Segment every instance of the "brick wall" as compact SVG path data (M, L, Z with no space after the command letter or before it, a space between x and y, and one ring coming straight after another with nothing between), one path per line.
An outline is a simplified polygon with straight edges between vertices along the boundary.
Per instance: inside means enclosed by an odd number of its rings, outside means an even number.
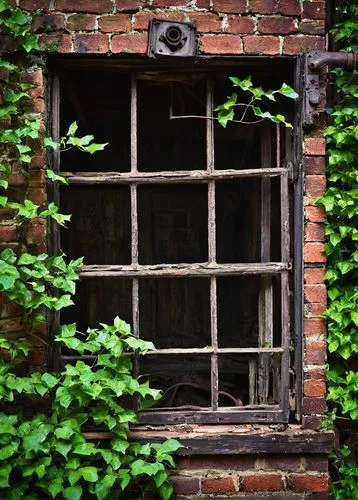
M17 0L18 5L30 12L42 8L42 13L35 15L33 28L40 36L41 45L61 54L132 54L145 56L147 45L147 26L150 17L156 17L192 21L198 26L200 54L238 54L278 56L283 55L296 56L307 50L325 48L325 0L177 0L42 0ZM319 453L315 455L291 454L288 448L283 456L226 455L181 458L173 480L178 498L217 497L257 498L269 491L269 498L327 498L327 456ZM318 127L308 130L303 143L305 176L304 285L305 317L304 326L304 359L303 414L302 425L296 425L297 429L316 429L326 409L325 398L325 369L326 351L325 326L321 315L326 306L326 293L323 281L325 260L323 243L324 237L324 214L322 208L315 206L314 201L325 190L325 143L322 130ZM15 249L24 244L31 252L38 253L45 251L47 229L43 221L36 219L29 224L24 234L19 234L19 229L11 211L1 209L0 247L9 246ZM39 140L35 145L36 154L30 166L30 176L27 180L19 173L11 178L13 188L28 189L30 199L40 204L47 200L44 170L45 155ZM45 127L45 109L46 105L44 75L40 69L35 68L26 75L26 79L33 84L32 99L27 104L29 110L42 119ZM0 316L0 326L3 332L16 333L21 327L20 311L12 305L3 304ZM44 353L40 347L35 347L31 356L31 364L37 369L45 364Z

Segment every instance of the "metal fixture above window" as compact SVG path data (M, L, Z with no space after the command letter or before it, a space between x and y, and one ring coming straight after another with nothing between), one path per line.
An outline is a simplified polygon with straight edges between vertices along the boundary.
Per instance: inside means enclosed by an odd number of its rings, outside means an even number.
M155 19L151 19L149 23L149 29L148 48L147 55L153 58L168 57L191 57L195 55L196 51L196 29L194 24L186 22L179 22L167 20Z

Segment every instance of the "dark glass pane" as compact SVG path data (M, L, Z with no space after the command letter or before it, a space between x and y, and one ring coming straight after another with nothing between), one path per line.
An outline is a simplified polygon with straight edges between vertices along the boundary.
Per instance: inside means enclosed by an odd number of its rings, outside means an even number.
M61 189L61 212L72 214L68 229L61 230L61 242L63 251L70 257L85 256L85 264L129 264L131 256L130 203L130 192L128 186L72 186Z
M140 337L152 341L158 349L163 348L199 348L210 344L210 310L209 279L197 278L157 279L140 279Z
M139 359L140 373L149 380L151 387L163 390L163 398L156 404L156 408L172 407L177 408L185 406L194 408L206 407L210 407L211 403L211 364L210 357L203 355L199 356L189 355L182 356L174 355L147 355Z
M83 68L79 70L72 70L61 74L61 111L60 116L61 136L65 135L71 123L77 120L78 128L77 136L81 137L89 134L94 135L96 143L109 143L104 150L94 154L84 153L75 148L61 154L61 171L81 171L85 172L100 171L115 171L124 172L130 170L130 76L109 69L91 70Z
M205 82L189 81L185 83L162 81L158 80L148 81L138 80L138 171L152 171L197 170L206 168L206 137L205 133L206 127L205 119L196 118L176 119L170 119L170 105L172 100L172 111L174 115L197 115L205 117L206 111L206 87Z
M207 261L207 185L167 185L165 186L138 186L139 239L139 260L141 264L178 263L190 263Z

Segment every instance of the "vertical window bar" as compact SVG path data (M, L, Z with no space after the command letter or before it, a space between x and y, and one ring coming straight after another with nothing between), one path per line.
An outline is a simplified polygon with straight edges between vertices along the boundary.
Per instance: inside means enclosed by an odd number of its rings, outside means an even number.
M273 347L273 293L272 276L261 276L261 282L259 298L259 330L258 347ZM261 262L270 262L271 238L271 180L267 177L262 177L261 183ZM259 404L267 404L269 395L269 389L271 358L270 354L264 353L259 355L258 370L257 397L250 397L251 400L257 400ZM264 122L263 126L261 144L261 163L263 168L270 168L272 159L271 134L271 129L270 124Z
M218 407L218 362L217 349L218 345L217 338L217 287L216 276L210 277L210 317L211 339L213 350L211 357L211 405L214 412ZM215 192L215 181L208 182L208 259L210 264L216 262L216 215ZM213 114L213 85L211 81L207 81L206 104L206 115L208 118L206 122L207 171L212 172L214 169L214 141L213 122L212 118Z
M279 168L280 168L281 162L281 150L280 152L281 147L280 130L280 124L276 124L276 167Z
M289 407L289 386L290 342L290 327L289 304L289 279L288 272L286 271L281 274L281 318L282 346L284 350L282 358L282 372L281 376L282 384L281 390L282 392L281 400L284 411L288 413ZM281 179L281 229L281 257L283 262L288 262L290 250L289 223L289 206L288 183L288 171L282 174Z

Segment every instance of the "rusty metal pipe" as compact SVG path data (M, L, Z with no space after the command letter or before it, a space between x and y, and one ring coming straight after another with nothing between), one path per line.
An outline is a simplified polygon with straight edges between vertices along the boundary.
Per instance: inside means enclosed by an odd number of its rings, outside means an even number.
M310 59L308 63L311 70L317 71L321 69L325 65L337 67L341 67L349 70L353 70L358 68L358 53L338 52L316 52L309 56Z

